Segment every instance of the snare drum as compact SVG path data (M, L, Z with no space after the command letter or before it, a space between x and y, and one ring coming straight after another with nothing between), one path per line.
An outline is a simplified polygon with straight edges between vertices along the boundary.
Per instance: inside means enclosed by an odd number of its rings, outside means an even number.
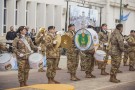
M0 70L11 70L12 66L11 62L10 61L12 57L13 56L9 53L2 53L4 54L0 54Z
M30 55L29 58L29 63L31 68L37 68L35 69L39 68L40 64L43 63L43 55L38 53L34 53Z
M103 62L105 59L106 53L105 52L101 50L97 50L94 55L95 59L98 61L99 61Z

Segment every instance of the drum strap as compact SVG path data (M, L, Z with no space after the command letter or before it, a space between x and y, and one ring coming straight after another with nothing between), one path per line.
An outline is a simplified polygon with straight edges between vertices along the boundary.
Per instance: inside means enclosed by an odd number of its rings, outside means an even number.
M26 37L22 37L21 40L25 45L28 49L30 51L32 51L30 46L28 42L25 38Z

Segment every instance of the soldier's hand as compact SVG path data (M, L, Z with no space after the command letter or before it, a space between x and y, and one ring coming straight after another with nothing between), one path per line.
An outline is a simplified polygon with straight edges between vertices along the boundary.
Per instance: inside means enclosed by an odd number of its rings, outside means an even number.
M56 44L57 42L57 40L55 40L54 39L53 44Z
M43 34L41 32L40 36L43 37Z
M21 53L20 55L19 53L19 57L23 57L25 55Z
M41 47L38 47L38 50L41 50Z

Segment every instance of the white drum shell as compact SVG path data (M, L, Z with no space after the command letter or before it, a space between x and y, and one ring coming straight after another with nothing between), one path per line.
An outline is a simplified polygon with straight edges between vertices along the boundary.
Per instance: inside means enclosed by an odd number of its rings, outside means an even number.
M6 66L10 64L12 66L11 69L13 67L10 60L11 60L12 56L13 58L12 54L8 53L2 53L4 54L0 54L0 70L6 70L5 66Z
M34 53L29 56L29 61L30 67L34 69L38 69L39 68L39 64L43 62L43 55L38 53Z
M105 52L101 50L97 50L94 55L95 59L98 61L104 61L104 56L105 58L106 54Z

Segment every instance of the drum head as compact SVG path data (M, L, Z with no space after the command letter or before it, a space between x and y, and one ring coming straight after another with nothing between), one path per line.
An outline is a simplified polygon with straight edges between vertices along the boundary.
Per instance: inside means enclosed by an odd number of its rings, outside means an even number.
M3 53L5 54L0 54L0 63L4 63L8 62L11 58L11 54L9 53Z
M29 56L29 61L35 63L36 63L43 59L43 56L41 54L37 53L34 53Z
M79 29L75 35L74 39L76 47L80 50L82 51L90 49L91 45L92 47L93 42L91 33L86 29L80 29L80 31Z

